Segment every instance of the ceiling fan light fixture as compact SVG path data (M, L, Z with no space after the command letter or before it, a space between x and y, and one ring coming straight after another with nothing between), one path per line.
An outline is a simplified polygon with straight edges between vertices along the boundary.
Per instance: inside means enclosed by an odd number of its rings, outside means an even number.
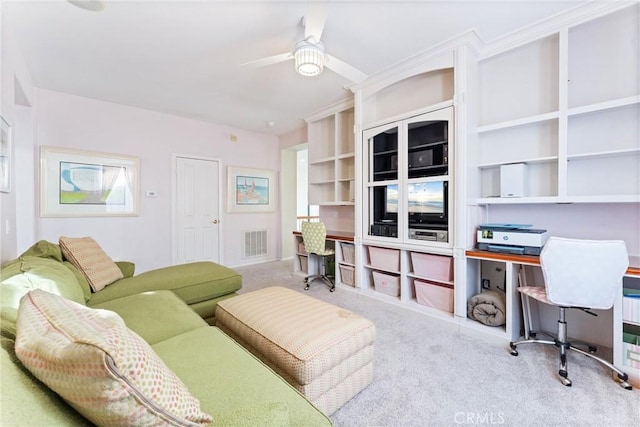
M324 49L320 42L314 43L307 40L303 40L297 44L294 54L295 70L300 74L304 76L316 76L323 72L324 64Z

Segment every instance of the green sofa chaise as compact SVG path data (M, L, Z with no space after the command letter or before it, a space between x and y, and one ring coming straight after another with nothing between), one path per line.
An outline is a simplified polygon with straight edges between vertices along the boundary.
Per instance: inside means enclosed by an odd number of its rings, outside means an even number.
M207 301L232 296L239 287L223 280L219 295L214 291L208 300L204 299L202 276L194 275L193 282L199 284L191 289L180 280L185 277L173 272L171 267L133 276L132 264L118 262L118 267L128 276L98 292L91 293L82 281L82 273L73 270L59 255L57 245L39 242L19 258L3 265L0 286L1 345L0 358L0 425L23 426L67 426L92 425L89 421L30 372L15 355L16 321L21 299L35 288L46 291L93 310L108 310L120 316L127 328L140 336L200 403L201 410L214 418L211 425L310 426L331 426L331 421L302 395L260 361L217 328L208 324L204 319L211 320Z

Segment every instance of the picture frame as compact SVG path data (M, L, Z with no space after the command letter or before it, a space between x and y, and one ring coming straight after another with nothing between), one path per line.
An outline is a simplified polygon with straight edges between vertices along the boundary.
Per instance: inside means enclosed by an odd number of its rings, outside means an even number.
M12 163L12 131L11 127L4 117L0 117L0 192L7 193L11 193Z
M40 150L40 209L41 217L82 217L105 216L137 216L139 203L139 158L125 155L43 146Z
M276 200L276 174L273 170L227 166L227 211L230 213L245 213L274 212Z

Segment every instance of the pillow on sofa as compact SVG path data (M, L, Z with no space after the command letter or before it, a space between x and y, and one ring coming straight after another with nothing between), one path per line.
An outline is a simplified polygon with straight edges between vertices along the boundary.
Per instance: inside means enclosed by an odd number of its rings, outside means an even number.
M96 241L90 237L75 238L67 237L59 237L59 243L64 257L80 270L86 277L90 285L94 292L98 292L108 285L124 277L122 272L111 258L109 258Z
M35 290L24 296L19 306L15 347L17 357L35 376L57 393L85 417L97 425L151 425L162 424L194 426L211 422L212 418L201 411L199 401L191 395L184 384L164 363L144 340L126 327L123 320L114 312L89 308L41 290Z

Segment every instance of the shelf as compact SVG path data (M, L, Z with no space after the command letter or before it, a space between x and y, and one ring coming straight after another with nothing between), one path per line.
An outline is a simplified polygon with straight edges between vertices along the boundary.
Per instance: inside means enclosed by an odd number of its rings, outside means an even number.
M454 286L454 282L452 281L446 281L441 279L422 276L417 275L414 273L406 273L407 277L414 279L417 279L432 282L437 282L437 283L450 286L452 289Z
M547 157L534 158L522 159L513 161L505 162L499 162L482 164L476 165L480 169L487 169L492 168L499 167L503 165L519 163L534 164L550 163L553 162L558 161L558 156L549 156Z
M571 154L567 156L567 160L571 160L590 159L597 158L616 157L636 154L640 154L640 146L639 148L629 149L614 150L610 150L598 152L578 154Z
M536 123L557 119L559 118L559 112L555 110L554 112L546 113L534 116L526 117L522 118L478 127L477 130L478 133L484 133L504 129L526 125Z
M640 203L640 195L604 195L596 196L590 195L588 196L576 196L558 197L560 196L511 198L491 197L479 198L475 200L475 204L479 205L504 204L559 204L584 203Z
M592 104L579 107L570 108L567 112L569 116L573 116L612 109L624 107L640 103L640 96L633 96L625 98L609 101Z
M309 165L321 165L325 163L329 163L334 162L335 158L336 157L326 157L328 158L317 159L309 162Z

